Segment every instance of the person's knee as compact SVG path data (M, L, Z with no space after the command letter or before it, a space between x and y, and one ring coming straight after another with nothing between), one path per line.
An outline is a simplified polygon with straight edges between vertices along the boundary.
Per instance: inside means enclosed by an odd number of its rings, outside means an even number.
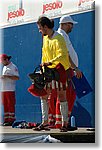
M46 95L39 98L42 100L47 100L48 96L49 95Z
M62 90L58 91L58 98L60 102L62 102L66 101L66 91L65 90Z
M40 99L45 100L47 100L51 92L51 89L49 88L47 88L46 92L48 93L44 96L40 97Z

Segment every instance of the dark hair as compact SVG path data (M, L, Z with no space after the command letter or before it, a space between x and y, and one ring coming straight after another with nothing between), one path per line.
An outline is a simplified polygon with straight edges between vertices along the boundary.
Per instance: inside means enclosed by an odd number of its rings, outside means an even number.
M39 24L44 27L45 25L49 28L52 29L54 26L54 21L49 19L49 18L42 16L44 17L40 17L37 22L37 24Z

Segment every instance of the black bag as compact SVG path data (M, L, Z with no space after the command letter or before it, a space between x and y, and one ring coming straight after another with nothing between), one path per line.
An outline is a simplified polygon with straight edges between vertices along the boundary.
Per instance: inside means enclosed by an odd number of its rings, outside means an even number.
M43 70L41 66L37 66L39 67L36 67L33 73L31 73L28 75L33 83L34 83L35 87L37 87L39 89L43 89L45 85L44 79L44 75Z
M35 87L37 87L39 89L43 89L45 85L46 84L52 81L53 80L54 80L58 81L59 79L59 74L56 70L55 68L49 68L46 66L44 66L44 72L41 66L37 66L39 67L36 67L33 73L31 73L28 75L33 83Z
M55 80L58 81L59 79L59 74L55 68L49 68L46 66L44 66L44 74L45 82L47 83L53 81L51 80Z

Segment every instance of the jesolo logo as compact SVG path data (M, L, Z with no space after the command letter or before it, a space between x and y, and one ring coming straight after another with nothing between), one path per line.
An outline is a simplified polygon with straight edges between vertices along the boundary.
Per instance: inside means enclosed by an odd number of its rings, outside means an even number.
M48 3L43 4L43 10L42 14L43 14L49 11L58 9L62 8L63 3L61 2L63 1L57 0L56 1Z
M10 21L10 19L17 18L24 16L25 12L26 11L22 8L18 8L17 10L16 5L12 6L9 6L8 9L8 16L7 20Z

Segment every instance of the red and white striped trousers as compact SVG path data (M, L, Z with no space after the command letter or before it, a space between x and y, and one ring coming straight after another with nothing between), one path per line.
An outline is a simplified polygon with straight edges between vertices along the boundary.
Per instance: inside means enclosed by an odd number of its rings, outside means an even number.
M15 96L15 92L13 91L5 91L7 92L2 92L1 95L2 103L4 107L4 122L7 122L5 123L10 122L14 122L15 120L15 101L16 103Z

